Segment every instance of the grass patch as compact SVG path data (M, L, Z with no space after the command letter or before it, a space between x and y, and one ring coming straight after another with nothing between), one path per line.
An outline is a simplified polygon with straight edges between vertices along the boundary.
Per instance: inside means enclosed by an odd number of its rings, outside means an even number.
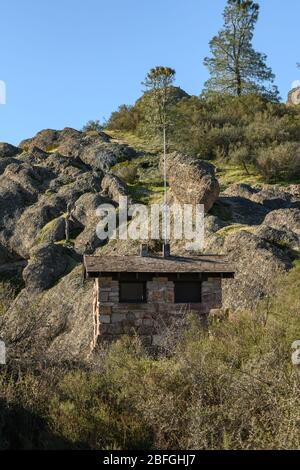
M240 232L241 231L246 231L252 233L256 230L256 226L252 226L241 224L234 224L225 227L217 231L216 234L218 236L225 237L231 234Z
M115 130L105 130L104 128L105 133L114 141L120 144L126 144L132 147L138 151L153 154L160 153L163 147L152 142L148 142L144 139L130 132L121 131Z
M129 193L135 202L147 205L161 202L163 197L164 189L163 185L156 185L148 184L144 183L143 185L136 183L137 184L128 185Z
M295 268L300 267L300 249L297 249L293 248L293 249L289 247L289 254L292 260L293 265Z
M55 146L50 146L46 148L46 152L49 153L56 153L58 151L58 147L57 145Z
M248 175L244 168L238 165L227 163L221 161L212 162L216 167L216 175L218 179L220 184L221 190L225 190L228 186L234 183L243 183L251 185L256 185L264 182L262 177L253 166L249 166L249 173Z
M40 232L35 241L35 244L39 244L45 241L45 237L54 226L54 225L56 222L60 217L56 217L58 218L53 219L43 226Z
M123 180L127 184L129 192L134 201L144 204L159 203L163 194L163 180L162 175L159 169L159 156L147 155L142 156L134 159L118 163L111 168L112 172Z
M293 264L294 268L296 268L300 269L300 258L295 260L294 259Z
M243 167L235 164L226 163L221 161L212 161L216 168L216 177L217 177L222 191L226 189L230 185L235 183L238 184L248 184L252 186L258 186L264 184L270 184L258 171L253 165L249 165L249 175ZM299 184L299 179L295 179L294 181L276 180L275 184L282 186L288 186L292 184Z

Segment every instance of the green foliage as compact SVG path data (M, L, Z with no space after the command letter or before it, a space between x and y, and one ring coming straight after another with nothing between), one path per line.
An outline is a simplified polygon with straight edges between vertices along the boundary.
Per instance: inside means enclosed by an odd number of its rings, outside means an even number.
M157 66L149 71L143 83L143 84L148 92L147 97L148 104L145 108L144 115L144 119L148 130L161 141L166 145L166 134L168 131L171 123L170 118L170 110L173 104L172 95L172 86L175 79L175 75L176 73L174 69L167 67Z
M298 180L298 152L297 147L300 142L300 107L288 107L278 101L278 92L276 87L272 85L275 76L266 64L266 56L254 50L252 43L255 27L259 13L259 5L252 0L228 0L224 13L224 25L220 32L210 42L212 56L204 60L211 74L200 97L190 96L178 87L174 87L175 70L167 67L156 67L150 70L144 82L147 92L132 106L122 106L110 116L106 127L117 134L121 132L127 133L128 139L137 141L138 148L143 150L146 146L158 153L161 149L163 129L167 134L167 148L171 151L178 151L209 160L215 160L217 164L237 165L246 175L246 180L250 183L259 179L259 173L262 181L277 181L283 183ZM295 172L291 171L294 164Z
M258 182L261 174L261 182L266 181L286 182L299 180L298 161L298 147L300 143L300 107L287 107L283 104L271 103L263 98L253 94L236 97L223 94L213 94L209 96L189 97L177 93L176 88L171 88L174 92L174 100L169 112L169 118L172 125L169 129L169 145L170 149L197 156L202 159L214 160L217 167L235 167L242 178L233 178L231 182L242 181L253 183ZM134 105L138 110L139 121L134 134L122 131L113 131L112 136L126 141L143 152L153 152L158 153L161 146L161 138L156 142L152 127L148 125L143 113L149 108L149 94L147 93ZM220 176L222 184L222 173Z
M163 121L165 121L167 134L169 135L172 125L173 127L172 109L174 105L182 99L188 96L184 91L177 87L170 86L166 92L167 98L167 104L165 108L165 117L160 116L158 97L159 97L158 93L153 90L146 91L140 99L136 102L135 107L138 111L139 115L139 121L136 128L136 134L151 142L161 151L162 145L163 125Z
M145 138L152 148L154 143L157 147L161 148L162 122L166 117L163 112L169 113L170 108L183 98L189 96L184 91L177 87L169 86L165 92L166 103L162 106L160 101L164 96L159 89L149 89L139 98L133 106L121 105L118 110L112 113L105 126L105 130L114 132L116 131L124 133L135 133L135 140L139 137ZM127 134L128 139L133 137Z
M291 142L287 142L275 146L271 146L261 150L258 157L257 162L258 167L266 180L269 182L275 182L284 180L289 181L300 181L300 143Z
M51 401L49 412L53 430L56 434L65 436L71 444L85 443L86 447L93 449L120 449L124 446L131 449L147 447L151 441L151 435L144 421L139 420L134 408L130 406L130 400L122 396L123 392L118 388L118 381L123 385L123 376L115 377L113 368L115 360L127 362L130 371L134 360L139 364L137 359L124 356L115 358L112 350L106 361L112 362L112 368L101 376L93 373L88 374L81 371L67 373L58 384L57 391ZM127 385L126 392L128 393L131 385ZM120 352L124 354L124 348L119 348Z
M244 183L252 185L256 185L262 183L263 179L256 168L252 165L247 167L248 173L246 172L244 168L236 164L232 164L229 162L222 162L218 161L217 164L217 178L223 191L225 189L231 184L236 183Z
M112 167L113 173L122 179L127 183L130 194L134 201L144 204L157 203L159 202L163 195L164 188L162 175L159 166L159 159L158 155L146 154L141 157L136 158L132 160L119 163Z
M235 96L240 96L244 94L254 93L275 101L278 99L278 91L276 87L269 87L269 83L274 82L274 75L271 70L266 65L266 56L254 50L252 44L255 25L258 19L259 9L259 5L251 0L228 0L223 16L224 18L224 24L223 28L210 42L210 47L212 56L205 58L204 63L208 68L212 77L205 83L205 91L209 92L211 91L231 94Z
M130 131L135 131L139 120L139 113L136 107L124 105L119 106L118 111L113 112L107 122L105 128L109 130Z
M100 123L100 121L98 120L90 120L83 126L82 131L87 132L93 131L94 132L98 132L102 131L103 127Z
M229 163L243 167L247 177L254 167L261 174L266 181L291 181L299 179L298 163L298 149L300 141L300 114L298 108L288 108L283 104L270 103L259 97L252 95L233 97L218 94L208 97L193 97L181 100L172 110L174 124L171 135L172 147L177 150L196 155L204 159L212 159L218 162Z

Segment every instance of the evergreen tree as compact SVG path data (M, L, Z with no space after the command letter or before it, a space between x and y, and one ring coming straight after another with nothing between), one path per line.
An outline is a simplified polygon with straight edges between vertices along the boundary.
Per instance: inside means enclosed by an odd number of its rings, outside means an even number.
M170 108L173 103L172 85L175 79L175 75L176 73L174 69L167 67L157 66L149 71L143 83L148 93L147 98L148 110L146 118L154 133L158 133L161 135L165 135L170 123Z
M150 120L153 124L156 131L163 136L163 152L164 156L163 161L164 183L164 203L163 222L164 246L167 246L168 240L168 215L167 192L166 156L167 150L167 134L170 124L170 110L173 103L172 96L172 85L175 79L175 70L171 68L158 66L149 71L143 83L148 91L149 101Z
M208 67L211 77L205 84L205 91L212 91L221 92L237 96L252 93L262 96L267 99L274 101L278 101L278 90L276 86L272 85L275 77L271 70L266 64L266 55L255 51L252 45L254 30L259 14L259 5L251 0L229 0L223 14L224 20L224 24L223 28L210 42L210 49L213 56L204 58L204 64Z

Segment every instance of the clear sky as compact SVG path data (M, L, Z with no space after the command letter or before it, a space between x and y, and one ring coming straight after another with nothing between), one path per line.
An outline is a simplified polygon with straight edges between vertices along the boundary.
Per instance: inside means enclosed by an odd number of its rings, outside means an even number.
M191 94L199 94L207 75L202 59L209 53L208 42L222 25L222 11L227 0L1 0L1 22L0 33L1 55L0 80L5 81L7 89L7 104L0 106L0 140L17 144L20 140L31 136L43 128L81 127L88 119L104 119L122 103L131 104L141 95L141 82L149 68L156 65L172 66L177 72L176 84ZM299 37L300 0L260 0L261 12L254 39L255 49L268 54L268 63L276 74L276 81L284 101L294 79L300 79L296 64L300 60Z

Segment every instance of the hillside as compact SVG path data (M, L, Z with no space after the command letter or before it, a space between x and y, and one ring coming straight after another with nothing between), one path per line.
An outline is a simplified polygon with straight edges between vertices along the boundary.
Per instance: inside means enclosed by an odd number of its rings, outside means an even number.
M0 242L2 289L2 321L1 334L7 343L10 357L21 356L83 360L89 356L93 325L91 319L91 284L82 282L81 261L82 253L125 254L138 254L139 243L112 240L104 246L95 233L97 221L95 210L101 202L112 202L118 195L119 187L115 187L105 175L110 174L119 176L122 191L126 192L136 201L148 204L161 200L163 187L157 148L151 148L143 140L131 135L113 132L81 132L70 129L60 131L44 130L32 138L22 142L18 148L2 143L0 158L1 225ZM300 185L281 186L264 184L258 174L245 174L242 169L215 162L222 192L205 219L205 253L226 253L235 264L237 272L235 281L224 285L224 305L234 311L255 306L262 298L271 292L275 274L291 269L299 260L300 218ZM70 241L65 241L65 219L69 207L73 208L70 225ZM172 242L172 253L182 253L182 245Z
M110 202L119 195L110 190L110 180L103 190L104 176L109 173L118 175L125 191L136 201L148 204L161 200L163 188L158 149L148 147L143 140L128 134L112 133L84 133L70 129L61 131L43 130L33 138L22 142L19 148L2 145L0 186L1 196L1 266L4 294L13 289L17 297L2 315L2 335L7 342L11 356L22 354L40 357L77 359L89 356L92 328L90 315L92 298L90 283L82 283L81 270L82 253L133 254L138 252L139 243L111 241L105 247L94 232L97 222L95 211L101 202ZM299 260L300 218L300 193L298 185L285 186L264 184L258 174L245 174L240 166L230 167L215 162L222 192L205 219L205 253L225 253L235 262L237 269L236 279L224 287L224 305L234 310L255 305L271 288L275 272L289 270ZM68 204L72 207L73 215L70 230L70 241L65 243L64 222ZM182 248L176 243L172 243L172 253L181 253ZM14 280L10 280L13 273L19 280L16 287ZM2 303L10 302L6 298Z
M248 175L241 166L214 161L222 192L205 218L205 253L226 253L236 266L236 279L224 285L224 305L228 307L229 319L211 319L208 336L194 319L185 315L164 332L163 353L152 359L137 338L124 338L111 346L102 345L95 355L90 353L93 334L92 309L92 285L82 280L82 253L111 254L133 254L138 252L139 243L112 241L104 245L95 235L96 209L101 202L113 202L121 192L146 205L162 199L162 179L159 167L159 149L133 134L118 132L81 132L65 128L61 131L45 130L15 147L5 144L0 145L0 188L1 200L0 265L1 287L0 291L1 335L7 344L9 363L1 377L0 408L0 448L78 449L129 448L267 449L300 447L297 429L299 419L298 376L290 365L289 346L299 335L299 289L300 185L267 185L254 169ZM65 220L71 208L70 240L65 242ZM182 253L182 246L172 241L172 253ZM16 430L15 419L21 423Z

